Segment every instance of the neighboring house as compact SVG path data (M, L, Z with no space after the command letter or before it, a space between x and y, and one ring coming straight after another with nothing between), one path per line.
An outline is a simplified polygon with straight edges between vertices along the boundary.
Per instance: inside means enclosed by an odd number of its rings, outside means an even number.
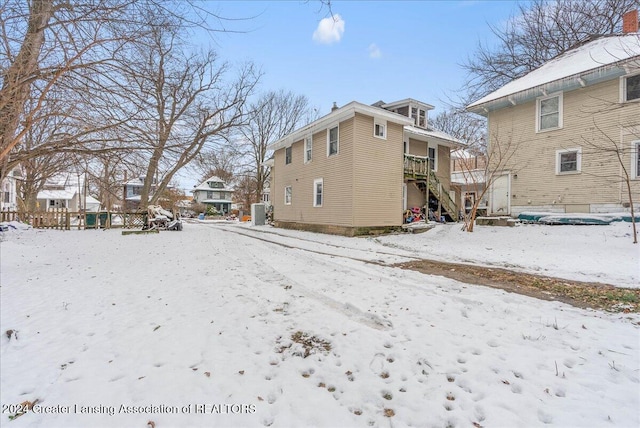
M144 184L145 177L143 176L129 180L124 183L124 187L123 191L124 197L124 210L136 210L140 208L141 195ZM156 180L154 179L150 189L150 196L155 191L156 187Z
M91 212L98 212L100 207L100 202L91 196L83 193L84 185L84 178L72 173L70 174L62 174L49 178L46 182L43 188L37 195L37 208L40 210L66 209L72 212L76 212L84 210Z
M487 195L485 191L486 185L486 180L485 176L487 164L487 160L486 155L474 155L465 150L459 150L451 153L451 185L457 189L455 203L463 209L465 214L469 214L473 206L478 198L482 198L478 206L478 215L486 215L487 211Z
M274 159L275 158L271 157L263 163L263 167L266 171L270 171L264 183L261 198L261 202L269 206L271 205L271 177L270 172L274 164Z
M203 204L214 207L219 212L223 214L228 214L231 210L233 189L227 188L225 182L221 179L214 176L206 180L192 190L194 202Z
M428 205L449 218L457 220L458 209L450 198L450 150L462 144L450 136L429 128L427 114L434 107L411 99L407 99L392 103L379 102L372 105L365 105L354 101L340 108L334 107L329 114L273 143L270 147L274 152L270 186L270 199L274 209L274 226L348 235L373 233L402 227L404 210L414 207L424 208Z
M497 154L499 149L506 162L490 185L489 194L489 214L515 216L524 211L579 212L589 213L622 211L630 208L629 193L623 178L623 167L631 176L631 193L636 205L640 200L640 53L637 11L631 21L635 20L634 32L592 39L566 52L526 75L510 83L468 106L467 110L488 118L489 153ZM625 28L629 28L629 18L625 16Z
M0 210L5 211L17 211L17 182L20 177L19 171L17 168L9 172L9 173L0 183Z

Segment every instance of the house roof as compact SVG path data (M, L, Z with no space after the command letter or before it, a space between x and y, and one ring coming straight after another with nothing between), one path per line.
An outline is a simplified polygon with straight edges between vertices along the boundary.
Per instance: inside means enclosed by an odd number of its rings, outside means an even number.
M631 61L640 59L640 33L631 33L627 34L604 36L576 47L560 55L522 77L511 82L469 105L466 110L485 115L488 111L528 101L542 95L562 90L570 90L598 83L625 75L630 71L624 66Z
M386 103L379 101L376 105L385 109L390 109L396 107L400 107L406 105L418 105L423 107L427 110L433 110L435 107L429 104L410 98L407 98L402 100L390 103ZM379 105L379 103L383 103Z
M87 205L100 205L100 201L90 195L86 195L86 197L83 196L82 199Z
M130 186L143 186L145 177L136 177L124 183L125 185Z
M37 193L37 199L48 199L67 200L71 200L74 196L76 192L67 190L43 190Z
M386 120L390 122L405 125L413 125L414 121L408 117L376 107L367 105L353 101L335 110L315 121L297 130L275 142L269 145L269 150L276 150L287 147L308 135L317 132L326 128L333 123L343 121L355 116L358 113Z
M192 189L191 192L194 193L197 191L220 191L233 192L233 189L226 187L226 183L223 180L216 176L212 176L201 183L197 186ZM216 182L223 183L225 187L217 188L213 188L208 186L208 182Z
M404 131L411 137L416 137L419 139L436 139L438 143L447 146L463 146L466 144L461 141L446 133L439 131L431 129L425 129L413 126L405 126Z

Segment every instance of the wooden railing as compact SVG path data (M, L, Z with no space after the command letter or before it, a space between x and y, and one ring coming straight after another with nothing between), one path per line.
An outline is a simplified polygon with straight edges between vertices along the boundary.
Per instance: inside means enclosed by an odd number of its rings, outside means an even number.
M416 178L414 179L422 178L426 178L431 170L429 166L429 159L430 158L426 157L404 154L404 171L405 177Z
M404 174L405 178L410 178L418 180L425 180L428 184L428 188L431 192L440 202L442 206L452 219L458 220L459 214L458 207L451 198L446 190L442 188L440 181L434 172L430 165L430 159L427 157L404 154Z

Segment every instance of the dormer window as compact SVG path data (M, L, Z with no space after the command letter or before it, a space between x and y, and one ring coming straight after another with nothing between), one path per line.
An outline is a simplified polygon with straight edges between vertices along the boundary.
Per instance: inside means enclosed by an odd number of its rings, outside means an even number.
M426 114L426 110L423 109L418 107L411 107L411 116L410 116L414 121L415 125L419 127L426 128L427 126Z

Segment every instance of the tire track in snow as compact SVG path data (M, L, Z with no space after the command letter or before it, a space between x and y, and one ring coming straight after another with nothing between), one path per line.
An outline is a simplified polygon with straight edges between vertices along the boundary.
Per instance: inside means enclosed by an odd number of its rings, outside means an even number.
M315 291L286 275L274 268L265 264L249 251L243 254L245 263L250 261L246 259L246 255L251 257L252 270L254 275L268 283L275 284L279 286L288 285L294 285L296 292L305 297L320 303L334 311L343 315L352 320L374 329L381 330L386 330L393 327L391 322L380 317L374 314L367 313L349 302L341 302L326 295L320 292ZM299 250L305 250L291 245L276 242L242 233L223 229L223 230L241 235L251 239L256 239L271 244L279 245L288 249ZM313 251L309 252L331 256L342 257L338 255ZM346 258L366 263L372 263L371 261L363 260L349 257L343 257Z
M394 264L399 263L418 260L422 260L422 258L417 256L405 255L379 251L375 250L365 250L316 241L302 238L285 236L273 232L252 230L248 234L246 230L241 231L235 228L215 226L222 230L244 236L254 239L278 245L286 248L300 250L318 254L343 258L361 262L383 266L390 266ZM376 257L372 257L371 259L348 256L337 252L332 252L316 250L285 243L263 237L257 236L259 234L271 234L280 238L298 241L303 241L311 243L318 246L331 247L344 250L351 252L356 252L382 256L389 256L399 259L395 261L385 261L381 259L376 260Z

